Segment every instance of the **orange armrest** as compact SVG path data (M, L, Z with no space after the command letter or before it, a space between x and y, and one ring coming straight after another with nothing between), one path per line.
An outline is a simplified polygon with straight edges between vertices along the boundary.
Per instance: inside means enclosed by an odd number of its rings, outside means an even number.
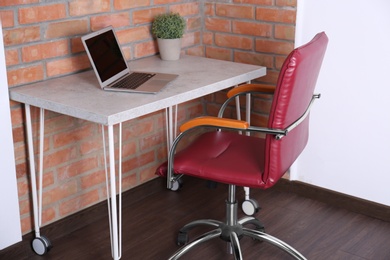
M266 85L258 84L244 84L237 87L233 88L229 91L228 90L227 97L229 98L236 95L240 93L253 92L263 92L266 94L273 94L275 90L275 86Z
M180 131L183 132L191 128L199 126L212 126L221 127L232 128L243 129L247 129L249 126L248 122L240 120L222 118L207 116L203 116L205 117L201 117L190 120L180 126Z

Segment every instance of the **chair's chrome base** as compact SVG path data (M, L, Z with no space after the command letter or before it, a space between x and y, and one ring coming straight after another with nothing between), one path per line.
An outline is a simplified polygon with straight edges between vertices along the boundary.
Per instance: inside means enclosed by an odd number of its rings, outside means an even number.
M169 258L169 260L179 259L183 255L196 246L202 243L217 237L229 242L232 251L236 260L240 260L243 259L240 247L239 239L245 236L251 237L251 238L267 242L281 249L295 258L295 259L306 260L306 258L291 246L280 240L264 232L264 227L259 220L253 217L245 217L240 220L237 220L237 204L234 200L235 194L235 185L229 185L229 198L226 202L227 210L227 219L226 223L214 220L199 220L191 222L180 229L177 241L179 245L185 245ZM216 228L200 236L193 241L187 244L188 240L188 231L199 225L204 225L214 227ZM249 224L255 225L255 229L250 229L243 226Z

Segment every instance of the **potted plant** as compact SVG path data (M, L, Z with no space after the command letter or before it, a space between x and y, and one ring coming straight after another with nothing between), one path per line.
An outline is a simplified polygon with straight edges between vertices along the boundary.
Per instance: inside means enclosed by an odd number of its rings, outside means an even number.
M186 23L183 17L181 17L179 13L166 13L164 14L160 14L156 16L152 24L152 33L157 39L161 59L166 60L175 60L179 59L180 55L181 47L181 40L183 36L186 25Z

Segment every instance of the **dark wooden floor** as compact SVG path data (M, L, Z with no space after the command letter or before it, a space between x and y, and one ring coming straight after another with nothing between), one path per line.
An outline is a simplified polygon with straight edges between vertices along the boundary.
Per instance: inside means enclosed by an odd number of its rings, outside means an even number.
M390 259L390 223L338 208L333 207L321 202L303 197L276 187L268 190L251 190L251 196L259 201L263 209L256 215L264 224L268 233L281 239L293 246L309 259L322 260L337 259L360 260L364 259L383 260ZM205 188L205 182L187 178L183 189L178 192L172 192L165 189L162 180L158 179L125 193L123 199L123 248L122 259L137 259L155 260L166 259L178 248L175 243L177 231L182 225L196 219L209 218L222 220L225 216L225 201L227 190L226 185L220 185L215 189ZM54 247L46 256L35 256L30 247L31 235L24 236L23 241L0 252L0 259L22 260L27 259L73 259L86 260L111 259L110 243L106 205L102 203L86 210L77 215L43 228L42 234L48 236ZM255 241L249 238L242 238L241 243L244 259L291 259L291 257L267 243ZM219 260L234 259L226 251L226 243L220 240L212 240L182 257L182 259L198 259ZM238 191L238 199L244 198L241 187ZM240 210L239 215L243 215Z

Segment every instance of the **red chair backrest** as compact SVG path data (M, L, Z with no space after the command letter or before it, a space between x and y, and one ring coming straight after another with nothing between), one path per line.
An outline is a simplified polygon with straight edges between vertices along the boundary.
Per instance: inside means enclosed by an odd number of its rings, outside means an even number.
M299 118L306 110L311 100L315 87L328 42L328 38L324 32L317 34L310 42L293 50L286 59L281 69L274 95L268 122L268 128L284 129ZM309 115L301 124L290 132L280 140L276 140L274 135L267 135L266 139L265 162L265 169L263 179L267 187L274 185L287 171L303 150L307 144L309 132Z

